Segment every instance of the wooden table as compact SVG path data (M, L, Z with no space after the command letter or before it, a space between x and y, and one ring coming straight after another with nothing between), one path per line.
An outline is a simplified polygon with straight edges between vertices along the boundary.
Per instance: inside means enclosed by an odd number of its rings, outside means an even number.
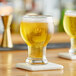
M18 50L16 51L0 51L0 76L76 76L76 61L74 61L63 59L58 57L58 53L61 52L68 52L69 48L62 48L60 49L48 49L47 52L47 57L48 61L60 64L64 66L64 69L62 70L54 70L50 71L52 70L46 71L41 71L33 72L25 70L17 69L16 70L15 65L16 63L25 62L25 60L27 56L27 51L25 50L24 52L23 50L19 51ZM64 33L56 33L58 34L54 34L54 35L51 42L53 43L56 42L54 43L59 42L69 42L69 37ZM15 43L23 43L23 41L19 35L12 35L13 41Z

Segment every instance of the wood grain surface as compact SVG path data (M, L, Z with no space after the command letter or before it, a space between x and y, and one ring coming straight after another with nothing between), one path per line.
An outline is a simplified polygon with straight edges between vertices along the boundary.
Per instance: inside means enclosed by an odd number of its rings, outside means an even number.
M57 49L48 49L47 52L47 58L49 62L52 62L63 65L64 67L64 69L62 70L55 70L43 71L39 71L33 72L25 70L20 69L16 69L15 65L17 64L15 63L20 63L25 62L25 60L27 57L27 51L23 50L25 51L21 50L11 51L1 51L0 54L0 76L76 76L76 61L66 60L68 59L63 59L58 57L58 53L63 52L68 52L69 48L60 48L62 49L59 48ZM58 33L54 34L51 41L52 43L57 42L61 42L59 43L64 42L69 42L70 39L69 38L65 33ZM13 41L15 44L24 43L24 42L19 35L14 35L13 33L12 37Z

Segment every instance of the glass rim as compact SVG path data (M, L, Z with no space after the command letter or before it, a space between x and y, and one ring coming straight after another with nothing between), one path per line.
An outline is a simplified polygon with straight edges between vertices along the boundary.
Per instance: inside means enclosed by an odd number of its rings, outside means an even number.
M65 15L76 16L76 10L66 10Z
M66 13L76 12L76 10L66 10L65 14Z
M24 15L23 18L45 18L54 17L52 15Z
M22 17L22 21L25 22L46 22L50 20L51 22L53 19L54 18L50 15L25 15Z

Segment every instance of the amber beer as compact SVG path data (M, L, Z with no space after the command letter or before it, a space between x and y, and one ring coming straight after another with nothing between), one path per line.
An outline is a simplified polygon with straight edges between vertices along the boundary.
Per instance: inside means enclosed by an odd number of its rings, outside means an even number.
M72 54L76 54L76 11L68 11L65 13L64 20L64 28L66 32L71 38L71 48L69 52L74 53Z
M43 55L42 51L43 53L42 48L42 47L46 46L51 37L51 33L49 32L48 31L48 23L32 22L21 22L21 28L20 26L21 32L21 34L24 40L28 45L29 46L31 46L33 50L30 50L29 55L29 57L36 58L41 58ZM33 48L33 47L38 48L36 50L34 49Z
M65 15L64 20L64 28L67 34L71 37L76 38L76 16L69 15Z

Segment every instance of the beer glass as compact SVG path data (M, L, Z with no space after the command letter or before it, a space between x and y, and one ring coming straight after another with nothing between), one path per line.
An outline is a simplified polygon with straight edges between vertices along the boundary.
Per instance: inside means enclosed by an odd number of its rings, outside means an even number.
M27 15L23 16L23 18L21 22L20 28L20 32L23 39L26 43L28 46L28 56L26 60L26 63L33 64L46 64L47 63L46 54L46 46L48 43L54 31L54 29L53 20L51 16L34 16L36 15L32 16L34 15L26 16Z
M69 51L69 54L75 55L76 53L76 11L73 11L69 10L65 12L64 21L63 20L64 24L64 27L65 31L71 38L71 47Z

